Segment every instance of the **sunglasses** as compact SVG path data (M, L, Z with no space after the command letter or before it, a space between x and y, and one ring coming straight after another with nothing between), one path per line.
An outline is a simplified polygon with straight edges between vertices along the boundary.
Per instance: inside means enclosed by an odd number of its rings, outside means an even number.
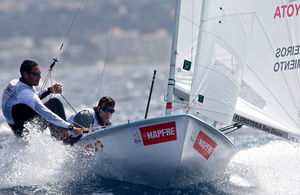
M104 107L100 109L102 110L102 111L107 113L110 112L111 114L115 112L115 110L114 109L110 109L106 107Z
M37 71L33 72L28 72L34 75L35 76L40 76L41 74L41 72L40 71Z

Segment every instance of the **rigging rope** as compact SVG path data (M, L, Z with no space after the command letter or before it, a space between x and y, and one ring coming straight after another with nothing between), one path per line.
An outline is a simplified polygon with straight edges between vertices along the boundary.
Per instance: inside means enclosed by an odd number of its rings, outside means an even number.
M105 70L109 55L112 41L113 37L116 24L116 22L119 18L120 14L120 0L118 0L117 9L117 13L115 15L113 20L113 24L110 36L108 45L107 49L104 63L102 71L100 76L100 80L98 88L96 97L96 104L97 104L99 100L97 100L97 99L99 96L101 89L101 88L103 81L104 74Z
M77 10L69 27L70 28L68 28L62 43L59 50L61 51L63 47L65 42L69 36L71 30L76 19L77 19L77 15L78 16L83 4L84 0L81 0L81 1Z
M74 16L73 17L72 21L66 32L62 42L59 48L59 50L57 56L60 54L65 43L65 42L69 36L74 23L75 23L76 20L83 5L84 0L81 0L79 5ZM46 86L50 78L51 86L53 85L51 72L52 72L55 65L58 61L57 58L54 58L52 63L49 68L48 71L47 75L42 85L41 90L45 89ZM65 97L60 93L60 94L63 98L75 112L76 113L77 113L73 107Z
M59 54L60 54L65 43L65 42L69 36L71 30L76 20L83 5L84 0L81 0L79 5L74 16L73 17L72 21L65 34L62 42L59 48L59 50L57 56L59 56ZM40 89L44 89L46 85L47 84L49 79L51 79L51 83L52 85L52 80L51 73L54 67L56 62L58 62L57 58L55 58L54 57L53 62L50 66L49 71L48 69L48 73L42 85L42 88Z

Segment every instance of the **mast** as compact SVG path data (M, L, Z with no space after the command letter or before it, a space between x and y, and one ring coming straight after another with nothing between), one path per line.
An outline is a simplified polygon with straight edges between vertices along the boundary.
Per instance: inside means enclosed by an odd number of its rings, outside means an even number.
M180 14L181 0L176 0L175 17L175 23L173 31L172 42L171 54L170 61L169 77L168 81L167 96L166 110L165 115L171 115L173 94L175 83L174 74L175 76L175 69L177 50L177 45L178 31Z

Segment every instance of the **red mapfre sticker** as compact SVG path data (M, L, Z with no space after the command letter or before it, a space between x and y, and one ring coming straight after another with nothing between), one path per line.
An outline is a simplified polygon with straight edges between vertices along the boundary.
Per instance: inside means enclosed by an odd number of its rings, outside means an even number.
M217 145L218 144L214 141L208 136L204 133L205 132L200 131L194 143L193 148L196 150L203 156L208 160L211 155L216 147Z
M176 140L177 140L176 126L175 121L171 122L165 123L144 127L141 127L140 130L144 146L149 145L165 142Z

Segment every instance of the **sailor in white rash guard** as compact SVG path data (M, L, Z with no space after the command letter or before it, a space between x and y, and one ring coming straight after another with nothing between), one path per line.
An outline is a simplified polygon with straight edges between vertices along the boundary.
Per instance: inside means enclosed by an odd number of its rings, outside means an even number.
M52 93L62 93L62 87L60 84L56 84L38 93L37 92L34 86L37 86L41 77L40 69L37 63L33 61L29 60L25 60L22 64L20 68L20 72L22 77L18 80L17 79L10 81L6 88L4 90L2 98L2 112L6 118L7 122L13 131L17 136L23 137L24 123L31 120L38 115L44 119L49 123L57 127L67 130L72 130L79 134L86 130L85 128L77 128L64 120L66 119L63 107L60 101L56 98L52 98L45 104L40 100Z
M87 108L77 113L70 116L68 120L68 121L76 127L94 128L98 129L107 127L113 125L110 121L110 119L115 111L114 109L115 107L115 102L112 98L108 96L104 96L99 100L98 105L92 108ZM79 136L73 131L69 131L69 135L74 136L72 137Z

